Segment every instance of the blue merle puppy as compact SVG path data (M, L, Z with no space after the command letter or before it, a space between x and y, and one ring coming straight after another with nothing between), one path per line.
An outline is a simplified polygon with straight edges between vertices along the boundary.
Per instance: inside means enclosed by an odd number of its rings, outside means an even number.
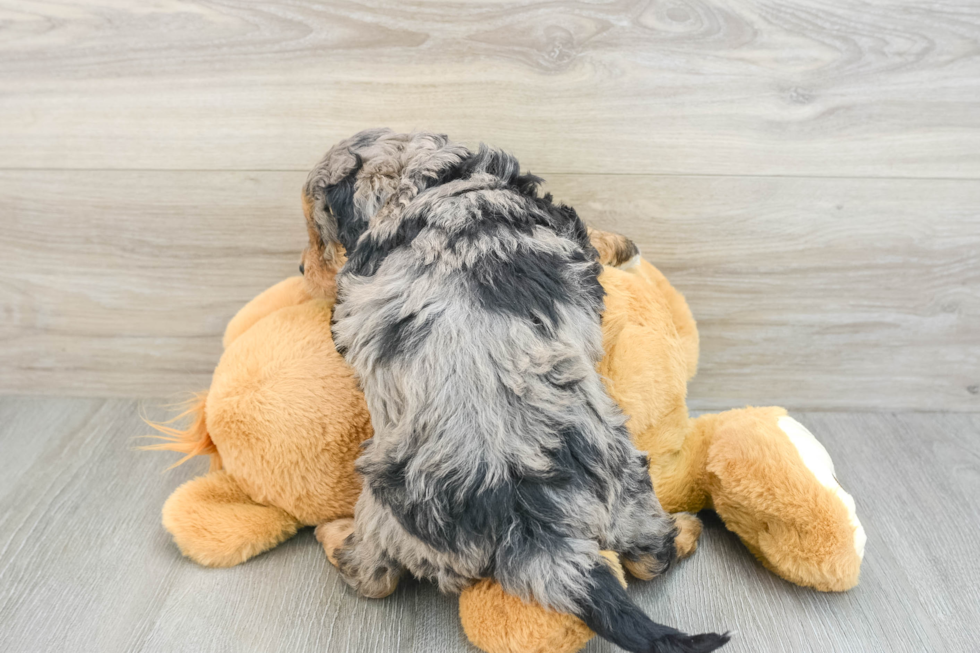
M601 636L630 651L701 652L720 648L729 637L712 633L692 636L651 621L630 599L599 550L618 551L630 572L647 579L665 570L675 558L675 523L655 498L645 458L632 444L621 412L608 395L595 368L602 355L600 261L587 229L573 209L536 194L539 178L521 173L516 159L484 145L476 152L433 133L402 134L383 129L365 131L335 145L311 173L304 190L311 244L304 257L307 277L339 266L333 333L337 348L355 370L367 400L374 431L356 465L365 483L356 507L353 531L332 556L346 581L366 597L382 597L392 592L404 571L437 582L443 591L458 592L479 578L492 577L509 593L579 617ZM609 262L622 262L638 253L627 239L594 233Z

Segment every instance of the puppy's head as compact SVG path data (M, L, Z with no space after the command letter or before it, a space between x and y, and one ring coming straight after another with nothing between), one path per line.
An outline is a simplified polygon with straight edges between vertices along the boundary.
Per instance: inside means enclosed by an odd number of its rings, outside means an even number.
M368 218L355 204L354 197L359 174L363 166L363 157L360 152L377 142L378 138L391 131L381 129L364 131L334 145L309 174L302 192L302 200L310 243L302 255L300 270L312 288L328 293L335 290L334 277L344 261L347 248L351 248L366 227Z
M310 241L302 260L304 275L312 285L332 290L334 276L369 225L379 220L396 219L400 209L424 189L439 183L447 171L460 164L469 152L464 146L452 143L445 135L422 132L408 134L396 133L388 129L372 129L363 131L333 146L311 172L303 189L303 201Z

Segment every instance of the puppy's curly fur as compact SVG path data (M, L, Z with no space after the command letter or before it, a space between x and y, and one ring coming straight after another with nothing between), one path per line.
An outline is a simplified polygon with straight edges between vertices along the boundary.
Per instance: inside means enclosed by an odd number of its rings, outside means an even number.
M361 379L375 431L356 464L364 479L352 533L334 553L343 577L364 596L379 597L392 592L405 569L454 593L483 576L496 578L507 592L577 616L600 635L631 651L711 651L728 641L724 634L689 636L651 621L632 603L599 551L616 550L636 574L653 578L676 559L674 520L662 510L653 492L645 457L632 446L621 412L607 394L595 367L601 356L602 289L597 279L601 267L587 229L574 210L537 194L538 177L521 173L515 158L483 145L476 153L442 135L370 129L334 146L310 175L304 190L311 235L305 266L340 266L333 326L334 342ZM609 257L619 262L637 254L629 240L596 232Z

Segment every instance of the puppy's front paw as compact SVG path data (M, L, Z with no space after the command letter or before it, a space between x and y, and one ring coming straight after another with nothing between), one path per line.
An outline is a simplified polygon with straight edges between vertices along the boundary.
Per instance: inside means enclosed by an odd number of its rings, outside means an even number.
M675 539L675 545L678 558L684 558L694 553L697 547L697 542L702 530L702 524L697 517L689 513L674 513L673 516L678 533Z
M354 530L354 520L351 518L344 518L318 525L315 530L315 535L317 539L322 545L329 561L336 567L337 563L335 556L336 550L342 546L345 540Z

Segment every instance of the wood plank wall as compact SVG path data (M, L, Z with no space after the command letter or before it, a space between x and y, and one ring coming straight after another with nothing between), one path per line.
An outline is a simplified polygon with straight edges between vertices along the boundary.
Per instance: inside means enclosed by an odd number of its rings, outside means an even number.
M774 403L813 409L979 410L980 406L980 6L975 2L684 1L512 2L105 2L0 2L0 393L149 396L205 387L219 354L222 326L242 302L294 270L305 237L297 196L306 171L332 142L366 126L437 129L469 143L485 141L508 148L594 224L628 233L689 299L702 332L702 367L691 389L691 405L702 408Z

